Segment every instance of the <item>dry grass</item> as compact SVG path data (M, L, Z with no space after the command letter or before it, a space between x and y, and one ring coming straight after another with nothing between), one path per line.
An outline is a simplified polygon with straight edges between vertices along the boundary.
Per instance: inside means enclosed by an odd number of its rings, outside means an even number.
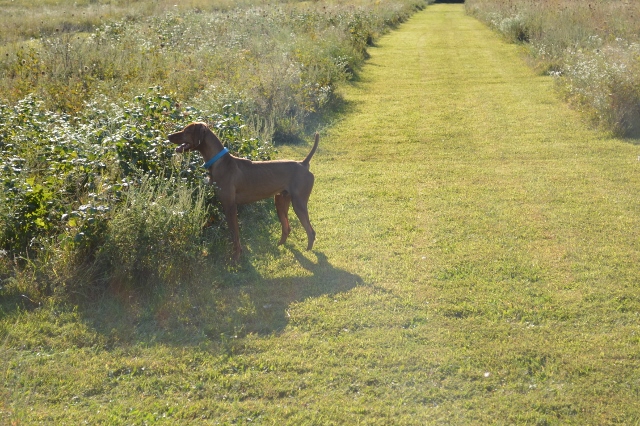
M234 2L223 1L155 2L156 1L91 3L75 5L69 1L54 4L44 3L15 6L8 1L0 5L0 11L8 17L0 45L0 99L13 103L34 92L44 102L47 108L73 114L85 108L86 102L118 103L144 92L149 86L160 86L184 100L208 110L218 110L225 104L240 102L246 117L257 116L262 123L270 123L283 138L299 135L306 118L324 107L332 100L335 85L352 77L366 55L366 47L378 36L404 20L418 8L427 4L425 0L406 0L401 2L360 0L349 4L308 2Z
M224 11L257 3L249 0L238 1L224 0L191 0L181 1L171 0L137 1L133 2L120 0L92 0L72 1L46 0L24 1L16 2L12 0L0 0L0 8L3 14L3 24L0 30L0 44L10 43L33 38L53 35L57 32L89 32L108 21L119 20L123 18L133 19L170 12L182 12L196 9L206 11ZM277 1L261 3L283 3Z

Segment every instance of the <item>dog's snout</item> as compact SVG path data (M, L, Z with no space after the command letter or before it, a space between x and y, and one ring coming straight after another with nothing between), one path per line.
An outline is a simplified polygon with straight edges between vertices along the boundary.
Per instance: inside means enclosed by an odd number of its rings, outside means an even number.
M168 135L168 140L173 143L180 143L180 133L182 132L177 132L179 133L175 133Z
M191 148L188 143L187 144L184 140L184 132L182 131L180 132L179 132L168 135L168 140L172 143L179 146L174 149L178 153L189 151Z

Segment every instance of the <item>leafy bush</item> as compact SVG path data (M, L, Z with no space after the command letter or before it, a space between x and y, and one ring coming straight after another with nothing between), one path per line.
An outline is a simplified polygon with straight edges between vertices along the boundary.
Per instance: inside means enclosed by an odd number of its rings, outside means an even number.
M166 134L181 128L191 121L207 121L234 154L254 159L270 159L274 151L270 144L244 135L244 123L240 114L229 104L219 113L209 115L190 107L183 107L172 97L153 89L120 107L112 106L108 112L90 104L81 116L72 117L43 110L41 102L30 96L18 102L14 107L0 106L3 118L0 122L0 182L4 191L3 202L0 206L0 246L5 258L37 259L45 251L60 250L72 253L80 264L100 252L103 261L107 252L121 257L112 263L126 269L130 259L135 259L142 269L147 267L140 260L141 245L155 239L154 248L163 247L169 241L183 253L191 252L171 239L171 235L186 235L185 221L201 228L207 217L217 208L212 187L204 185L200 157L194 154L176 155L173 146L166 141ZM120 237L127 222L146 235L135 245ZM148 217L159 221L164 228L146 232ZM178 207L159 201L163 199L173 200L173 195L177 197ZM192 196L189 204L183 192L185 187ZM180 218L188 218L179 222L174 214L178 210ZM188 234L197 236L201 234L189 229ZM168 261L168 256L159 256L159 260ZM145 275L132 272L131 278Z

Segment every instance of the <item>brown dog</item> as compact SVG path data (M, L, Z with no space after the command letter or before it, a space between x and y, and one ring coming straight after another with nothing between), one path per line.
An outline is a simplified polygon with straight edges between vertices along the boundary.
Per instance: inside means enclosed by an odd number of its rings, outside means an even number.
M208 169L211 183L217 186L217 194L222 204L228 225L231 229L233 241L233 260L238 262L241 252L237 214L237 205L249 203L274 196L278 216L282 226L282 234L279 244L284 244L291 230L288 219L289 207L292 203L295 212L306 231L308 239L307 250L311 250L315 240L315 232L310 223L307 206L314 182L314 176L309 170L309 163L317 148L320 136L316 133L313 147L305 159L300 162L286 160L253 162L249 160L235 157L230 155L217 136L203 123L191 123L181 131L168 136L169 141L178 145L176 152L196 150L201 153L205 161L204 167Z

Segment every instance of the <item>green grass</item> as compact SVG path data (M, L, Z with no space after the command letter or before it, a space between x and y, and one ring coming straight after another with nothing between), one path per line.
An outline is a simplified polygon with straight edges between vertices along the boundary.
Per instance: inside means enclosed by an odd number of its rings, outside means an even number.
M241 265L233 268L216 259L181 285L143 294L114 286L97 300L76 305L47 303L38 308L17 294L3 295L0 320L1 354L0 423L183 424L251 423L274 424L638 424L640 415L639 261L640 202L636 194L640 179L637 145L594 132L557 98L552 79L535 75L521 59L517 49L465 14L461 5L432 5L380 40L357 81L343 89L344 109L321 135L320 148L310 165L317 180L309 208L318 239L312 252L304 251L304 232L296 221L287 246L276 247L279 231L275 214L256 206L241 210L241 236L247 247ZM309 146L282 147L280 157L303 158Z

